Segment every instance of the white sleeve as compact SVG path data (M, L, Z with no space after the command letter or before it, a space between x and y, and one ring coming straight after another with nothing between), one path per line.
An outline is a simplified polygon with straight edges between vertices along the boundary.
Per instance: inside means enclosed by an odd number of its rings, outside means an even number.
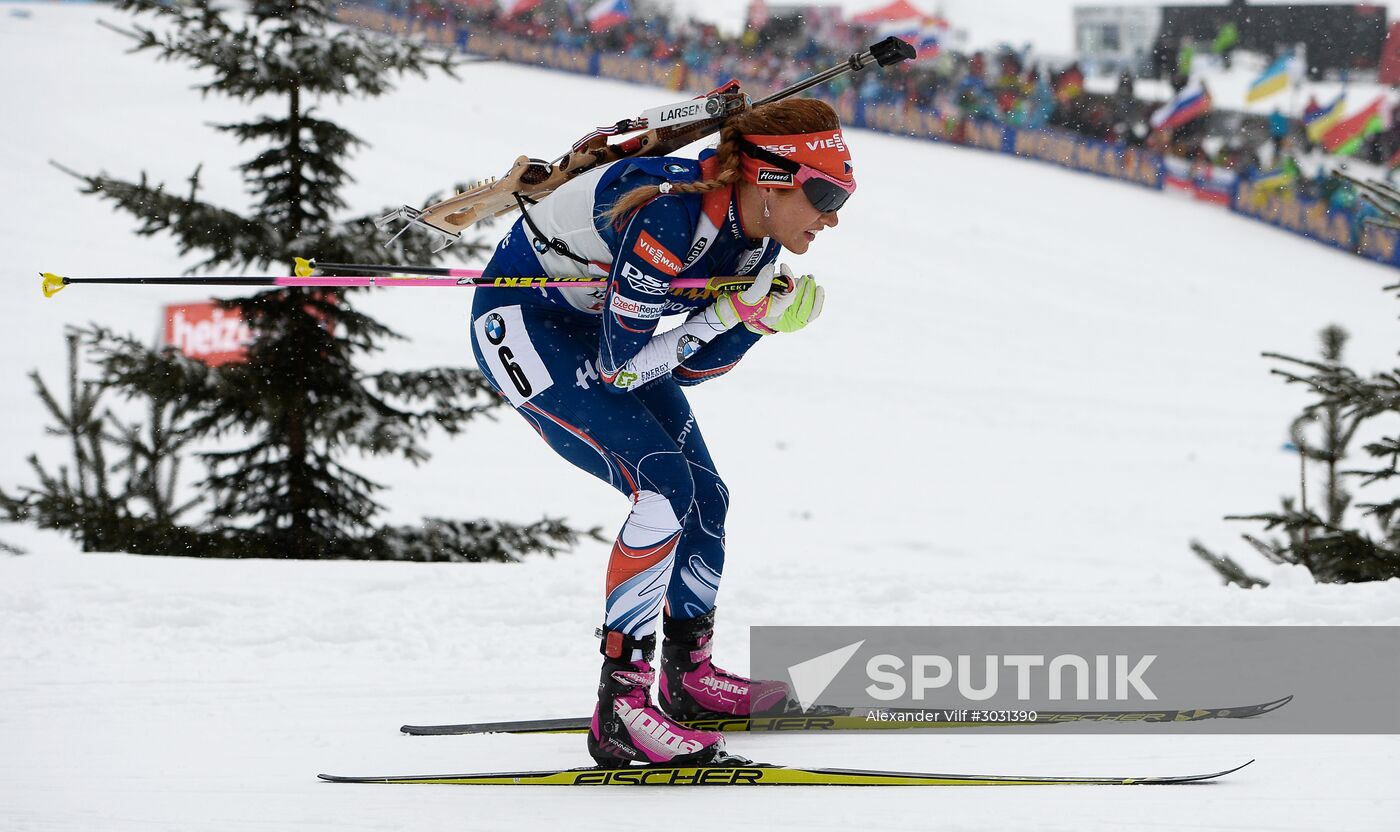
M656 334L645 343L639 352L621 368L612 384L616 387L625 390L639 386L669 373L703 346L731 327L721 320L712 303L675 328Z

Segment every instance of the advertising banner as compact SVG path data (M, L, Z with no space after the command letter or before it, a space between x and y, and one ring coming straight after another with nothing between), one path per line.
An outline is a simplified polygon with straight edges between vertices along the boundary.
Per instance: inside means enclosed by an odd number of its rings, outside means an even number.
M246 362L248 345L253 341L253 334L237 309L224 309L211 300L192 303L168 305L164 310L165 323L161 345L173 347L186 356L211 366Z

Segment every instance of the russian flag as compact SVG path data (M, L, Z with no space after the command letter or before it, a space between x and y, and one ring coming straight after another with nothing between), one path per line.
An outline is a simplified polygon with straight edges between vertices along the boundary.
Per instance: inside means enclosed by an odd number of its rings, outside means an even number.
M631 17L631 10L626 0L600 0L588 9L587 16L592 33L602 32L627 20Z
M1195 119L1209 111L1211 103L1211 97L1200 81L1192 81L1176 97L1153 113L1150 119L1151 126L1156 130L1170 131Z
M916 59L926 59L936 57L939 53L948 28L948 22L940 18L926 19L918 30L913 44L916 50Z
M526 13L541 4L542 0L509 0L504 14L508 17L514 17Z
M1181 190L1190 192L1194 190L1192 163L1184 158L1166 154L1162 159L1164 167L1164 185Z
M876 27L876 38L881 39L889 37L895 37L911 43L919 36L921 23L917 18L907 20L900 20L883 23Z

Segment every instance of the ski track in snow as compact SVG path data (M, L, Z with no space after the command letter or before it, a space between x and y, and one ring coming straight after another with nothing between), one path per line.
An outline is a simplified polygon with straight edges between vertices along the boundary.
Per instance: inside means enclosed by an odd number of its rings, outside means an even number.
M794 265L818 273L831 294L822 323L800 337L761 345L733 375L693 392L701 425L734 495L718 639L723 664L746 667L748 626L768 624L1400 624L1400 584L1318 587L1304 572L1261 564L1220 515L1266 509L1296 489L1296 458L1279 450L1302 396L1269 376L1262 350L1313 355L1316 331L1334 320L1351 329L1354 367L1393 366L1396 303L1379 291L1396 273L1204 206L1007 157L852 131L861 192L849 213ZM0 526L0 537L37 553L0 559L0 829L8 830L611 828L644 816L662 823L757 824L776 829L1394 829L1400 744L1394 737L1258 736L734 736L733 751L781 763L957 772L1062 774L1175 773L1259 762L1218 784L1161 789L649 791L333 787L313 775L528 769L586 763L579 736L402 738L398 724L577 715L589 709L598 663L594 640L607 544L520 566L206 561L76 553L64 537ZM203 161L206 199L244 207L234 165L251 155L204 125L245 116L242 107L190 91L193 75L136 55L92 19L122 20L104 7L0 6L0 53L10 130L0 133L0 187L14 195L0 228L7 302L0 305L0 403L10 420L0 442L4 487L31 481L22 460L33 449L52 464L65 458L24 375L32 368L63 384L62 326L95 321L142 335L155 331L160 303L199 299L194 291L74 286L48 302L38 294L34 273L178 273L169 240L133 237L131 220L77 191L47 160L132 177L143 169L177 187ZM676 93L507 65L468 65L465 81L408 81L389 99L323 105L372 144L354 160L350 204L367 212L496 172L519 152L550 156L592 126L677 97ZM361 467L385 483L389 518L557 515L612 531L626 510L614 492L563 465L510 413L455 440L436 437L426 466L376 460ZM398 368L467 363L465 291L385 290L360 303L415 340L391 346L375 363ZM1223 588L1185 548L1197 536L1275 583L1251 592Z

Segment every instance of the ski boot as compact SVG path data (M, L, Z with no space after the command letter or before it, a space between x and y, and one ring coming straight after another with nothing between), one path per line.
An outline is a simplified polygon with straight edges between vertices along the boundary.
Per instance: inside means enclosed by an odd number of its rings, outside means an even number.
M717 732L693 730L667 717L651 701L650 689L656 675L651 664L655 649L655 635L637 639L605 629L602 650L604 657L597 701L587 740L589 753L601 768L620 768L632 764L708 765L726 760L723 735ZM640 651L641 659L633 660L634 650Z
M725 671L715 666L711 661L714 615L712 611L695 619L677 620L665 617L663 627L665 638L662 651L660 694L659 703L662 711L674 719L688 721L779 714L792 710L787 685L776 681L755 681Z

